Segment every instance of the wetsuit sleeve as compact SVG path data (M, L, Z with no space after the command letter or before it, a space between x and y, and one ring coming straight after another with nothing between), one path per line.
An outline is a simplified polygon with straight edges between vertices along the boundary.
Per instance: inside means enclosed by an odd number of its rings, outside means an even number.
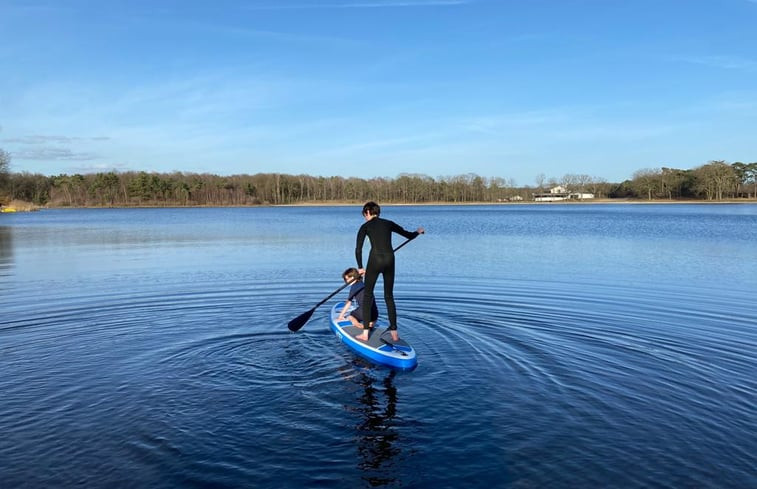
M362 253L364 242L366 237L367 229L364 223L359 229L357 236L355 253L357 264L359 269L363 268L363 264Z
M364 287L365 287L363 283L359 283L352 286L349 293L348 297L348 301L352 301L363 291Z
M392 231L403 236L408 239L413 239L415 238L420 234L416 231L412 232L406 230L397 224L393 222L392 223Z

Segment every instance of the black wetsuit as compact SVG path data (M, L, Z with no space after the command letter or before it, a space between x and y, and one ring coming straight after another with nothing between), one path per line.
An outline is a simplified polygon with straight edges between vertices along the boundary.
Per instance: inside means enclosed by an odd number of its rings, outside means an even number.
M365 286L363 282L356 282L351 287L348 296L348 301L354 301L356 307L351 311L350 315L356 318L359 322L363 323L363 312L362 305L365 299L364 290ZM375 299L372 301L370 321L374 322L378 319L379 313Z
M391 237L393 232L410 239L417 237L420 233L407 231L394 222L376 216L363 224L358 231L355 251L358 267L363 269L362 250L366 236L370 239L371 247L364 279L365 284L364 295L364 300L361 305L364 325L368 329L369 325L365 319L370 317L370 305L374 299L374 288L379 274L383 275L384 291L384 297L387 309L390 330L396 330L396 310L393 293L395 270L395 260Z

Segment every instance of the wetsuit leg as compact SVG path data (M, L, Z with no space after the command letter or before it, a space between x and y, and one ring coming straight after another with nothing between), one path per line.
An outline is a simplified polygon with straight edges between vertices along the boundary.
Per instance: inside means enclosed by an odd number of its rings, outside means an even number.
M396 308L394 300L393 291L395 276L395 266L394 257L392 254L391 260L386 266L383 272L384 292L384 296L387 309L387 314L389 321L389 330L397 330Z
M378 277L379 271L374 265L374 260L370 256L368 261L364 278L365 286L363 292L363 301L361 305L364 328L368 330L370 323L371 309L374 299L374 289Z
M389 329L396 329L396 308L393 295L395 262L393 253L371 253L367 266L365 277L364 300L362 307L364 322L367 326L365 319L371 317L371 306L373 302L375 285L379 274L381 274L384 282L384 297L387 308L387 313L390 324Z
M362 306L361 308L354 309L349 315L355 318L360 322L363 322L362 310Z

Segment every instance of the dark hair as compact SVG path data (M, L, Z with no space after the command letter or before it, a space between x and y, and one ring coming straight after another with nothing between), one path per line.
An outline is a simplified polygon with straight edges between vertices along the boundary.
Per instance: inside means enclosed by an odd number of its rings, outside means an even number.
M363 207L362 214L364 215L368 215L379 216L380 214L380 206L376 203L372 201L366 203Z
M352 267L351 268L347 268L343 273L342 275L343 279L348 277L354 281L359 281L361 280L361 276L359 272L356 268Z

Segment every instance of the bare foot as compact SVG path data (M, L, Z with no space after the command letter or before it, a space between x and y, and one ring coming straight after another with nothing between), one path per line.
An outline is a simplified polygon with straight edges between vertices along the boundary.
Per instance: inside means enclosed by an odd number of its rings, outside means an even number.
M397 331L395 330L390 330L390 333L393 341L395 342L399 341L399 336Z
M369 338L367 332L367 331L359 335L355 336L355 338L362 341L367 342Z

